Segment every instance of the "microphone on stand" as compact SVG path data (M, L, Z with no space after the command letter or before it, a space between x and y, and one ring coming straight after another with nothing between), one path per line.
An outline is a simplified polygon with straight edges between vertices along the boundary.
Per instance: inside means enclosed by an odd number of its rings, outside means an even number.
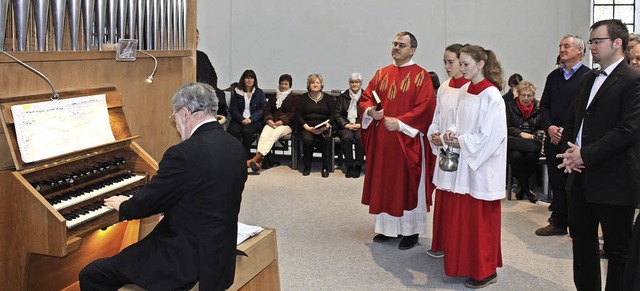
M55 101L59 99L59 95L56 91L51 81L42 73L36 69L25 63L13 56L3 50L0 50L0 53L4 54L18 63L22 66L33 72L39 76L47 82L51 88L52 92L51 100Z
M146 81L148 84L152 84L154 76L157 70L158 63L156 57L152 55L151 54L141 50L138 50L138 53L139 52L146 55L150 57L154 60L154 68L151 74L147 77Z

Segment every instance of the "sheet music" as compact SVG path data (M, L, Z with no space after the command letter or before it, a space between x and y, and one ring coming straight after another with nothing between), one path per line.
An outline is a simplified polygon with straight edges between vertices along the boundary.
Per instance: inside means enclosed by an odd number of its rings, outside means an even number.
M264 228L259 226L248 225L243 223L238 222L238 224L237 245L238 245L246 240L251 237L256 235L264 230Z
M96 146L115 141L110 125L105 94L96 95L52 101L16 105L11 107L15 125L17 141L23 161L28 163Z

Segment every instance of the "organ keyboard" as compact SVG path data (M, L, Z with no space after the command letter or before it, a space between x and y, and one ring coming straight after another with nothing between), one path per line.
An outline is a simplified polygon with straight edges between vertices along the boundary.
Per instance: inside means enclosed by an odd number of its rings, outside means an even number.
M48 100L50 94L33 95L2 99L0 103L0 117L2 124L0 135L0 225L0 290L74 290L79 270L94 259L114 255L146 234L141 230L141 226L154 224L158 217L146 219L141 221L119 222L117 212L105 206L102 200L113 195L135 195L157 171L157 163L135 143L125 119L121 94L114 87L66 92L60 94L62 99L101 94L106 94L107 105L111 129L116 141L30 163L23 162L17 140L11 106Z

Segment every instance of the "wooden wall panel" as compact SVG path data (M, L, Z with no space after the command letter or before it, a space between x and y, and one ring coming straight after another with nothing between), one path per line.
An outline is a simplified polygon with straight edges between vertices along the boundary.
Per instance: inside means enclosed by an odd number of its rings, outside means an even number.
M48 61L36 61L28 63L48 76L58 91L76 89L115 86L123 95L125 113L131 130L134 135L141 135L140 145L156 160L160 160L163 152L170 146L180 141L179 135L167 117L171 114L170 99L174 92L184 84L195 80L195 64L191 51L183 51L177 56L165 56L165 52L150 52L158 55L158 69L152 85L145 82L153 68L153 62L151 58L139 54L139 59L135 62L115 62L115 52L92 52L94 59L78 60ZM50 91L48 84L36 75L15 63L11 63L9 58L0 55L0 98L28 94L45 93ZM28 53L16 54L18 58Z

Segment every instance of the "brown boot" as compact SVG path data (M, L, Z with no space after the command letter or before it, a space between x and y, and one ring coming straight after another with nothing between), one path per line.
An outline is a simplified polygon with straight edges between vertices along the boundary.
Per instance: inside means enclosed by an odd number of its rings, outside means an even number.
M249 165L253 171L254 172L259 174L261 170L262 166L262 161L264 157L260 152L257 152L255 156L249 161Z

